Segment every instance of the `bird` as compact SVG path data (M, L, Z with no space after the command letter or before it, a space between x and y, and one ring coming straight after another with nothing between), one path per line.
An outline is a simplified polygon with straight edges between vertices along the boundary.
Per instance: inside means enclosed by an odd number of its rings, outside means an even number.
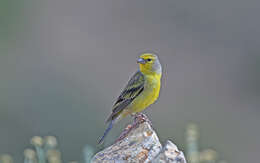
M129 115L136 115L144 110L158 99L160 91L161 85L162 67L159 60L158 56L153 53L147 52L143 53L138 57L137 62L139 64L139 68L137 72L132 76L112 107L112 112L108 118L107 117L106 123L108 123L108 126L103 135L99 140L97 144L101 144L108 133L112 129L113 125L122 119Z

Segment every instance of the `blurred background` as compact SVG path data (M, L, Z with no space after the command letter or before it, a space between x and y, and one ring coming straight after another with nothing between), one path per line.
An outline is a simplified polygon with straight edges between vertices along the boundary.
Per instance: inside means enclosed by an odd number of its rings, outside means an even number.
M79 160L83 149L86 144L96 147L97 138L102 135L106 126L104 122L111 111L112 104L130 77L137 69L136 59L140 53L150 49L158 53L164 69L162 89L159 100L146 111L162 141L170 138L180 149L185 150L185 129L188 123L193 122L199 125L200 131L200 148L214 148L222 158L231 163L259 162L260 114L259 108L260 100L260 23L259 19L260 11L260 2L255 0L194 0L190 1L182 0L79 0L45 0L41 1L27 0L1 0L0 7L0 153L10 153L14 158L15 162L21 162L23 158L23 150L28 147L30 138L35 135L53 135L58 138L64 161ZM128 117L123 123L116 125L107 138L106 145L111 143L130 119Z

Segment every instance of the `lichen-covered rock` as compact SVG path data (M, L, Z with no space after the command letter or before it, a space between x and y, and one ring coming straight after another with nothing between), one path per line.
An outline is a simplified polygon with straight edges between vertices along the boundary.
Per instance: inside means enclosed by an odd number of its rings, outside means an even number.
M130 163L148 163L152 162L154 163L158 162L167 163L173 162L174 163L186 163L183 153L177 149L175 145L168 140L166 144L163 148L160 142L156 133L148 122L145 122L140 124L135 128L128 133L126 137L101 151L96 154L92 159L91 163L125 163L123 162Z
M152 163L186 163L186 162L183 152L178 150L177 146L170 141L168 139L164 146L162 150L160 152L156 157L157 158L153 159Z
M137 127L138 128L132 130L123 140L119 141L95 155L92 160L92 163L96 163L117 162L147 162L152 160L160 151L162 147L156 134L149 124L149 123L145 122L141 124Z

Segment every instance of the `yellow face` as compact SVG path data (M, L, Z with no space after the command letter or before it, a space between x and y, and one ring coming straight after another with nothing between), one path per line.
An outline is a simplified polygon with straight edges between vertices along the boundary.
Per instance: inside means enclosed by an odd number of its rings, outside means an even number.
M139 65L140 70L141 72L149 74L150 73L160 73L161 71L161 66L158 58L155 54L149 53L145 53L141 55L140 56L137 61Z

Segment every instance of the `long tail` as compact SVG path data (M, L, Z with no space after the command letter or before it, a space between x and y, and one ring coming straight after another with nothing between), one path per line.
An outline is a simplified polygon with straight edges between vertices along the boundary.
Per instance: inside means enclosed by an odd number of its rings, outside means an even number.
M109 124L102 137L99 139L98 144L101 144L104 140L104 139L112 128L114 123L114 120L111 120L109 123Z

